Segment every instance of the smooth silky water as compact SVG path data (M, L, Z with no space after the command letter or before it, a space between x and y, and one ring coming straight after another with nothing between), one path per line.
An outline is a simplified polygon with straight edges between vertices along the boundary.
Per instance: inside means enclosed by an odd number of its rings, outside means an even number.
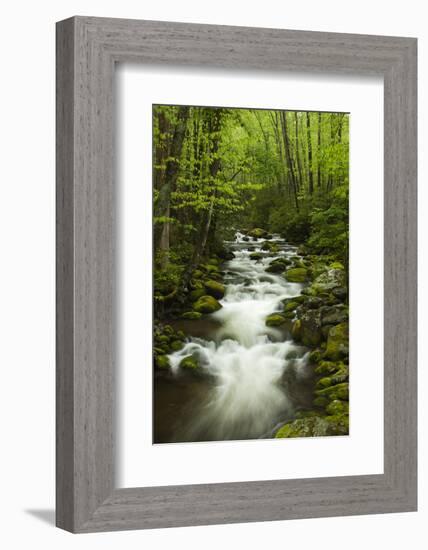
M237 233L235 240L224 244L236 254L234 259L223 264L226 293L221 301L222 309L208 316L202 321L177 321L169 322L177 329L182 328L190 335L189 340L181 350L169 355L172 375L156 377L154 387L154 443L271 438L280 423L293 417L297 408L310 406L312 397L312 382L310 370L307 366L308 350L294 342L284 329L266 327L266 316L283 308L282 299L299 296L304 286L300 284L287 282L282 276L268 273L264 270L272 260L281 256L296 257L296 249L274 235L272 241L278 245L278 253L256 261L250 259L250 253L259 251L264 239L244 241L244 235ZM180 361L188 355L197 355L201 369L201 375L183 374L179 368Z

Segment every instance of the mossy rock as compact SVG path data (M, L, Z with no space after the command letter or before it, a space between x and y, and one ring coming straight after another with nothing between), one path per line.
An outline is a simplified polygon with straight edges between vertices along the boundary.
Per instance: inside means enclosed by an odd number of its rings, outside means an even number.
M260 252L252 252L249 256L250 259L253 260L257 261L262 259L264 256L264 254Z
M300 305L298 301L292 300L286 302L284 306L284 312L289 312L293 311Z
M208 260L208 264L211 265L218 265L220 263L218 258L211 258Z
M322 293L329 292L338 287L343 287L346 282L346 275L343 269L328 269L319 275L315 280L311 286L311 289L314 295L318 295Z
M298 295L300 296L295 296L291 298L286 298L282 300L282 303L284 304L284 308L289 302L294 302L300 304L304 303L306 300L308 298L302 295Z
M337 325L343 323L347 321L349 316L347 309L339 306L334 307L328 309L330 310L323 315L322 322L323 325Z
M219 268L218 265L212 264L201 264L200 267L203 271L210 274L212 273L219 272Z
M337 400L332 400L326 407L326 412L330 415L350 414L349 413L349 403L345 401Z
M285 318L290 319L294 319L295 317L295 311L293 310L291 311L283 312L282 314Z
M153 350L155 356L159 355L163 355L164 354L164 350L162 348L155 346L154 345Z
M199 289L203 289L204 287L202 280L198 279L191 279L189 283L189 287L193 290Z
M222 308L221 304L212 296L204 295L197 300L193 305L193 311L203 314L210 314Z
M337 287L332 290L332 295L337 299L343 301L347 298L348 292L346 288L344 287Z
M348 412L343 414L339 414L331 415L325 417L329 425L328 430L328 435L349 435L349 416Z
M247 233L249 235L248 236L259 239L260 238L265 238L269 235L267 231L263 229L259 228L255 228L253 229Z
M170 368L170 364L167 356L165 355L158 355L156 356L155 357L155 367L160 370L166 370Z
M186 337L185 333L181 330L180 330L176 332L176 337L180 340L184 341L186 338Z
M300 341L301 337L301 330L302 332L301 322L298 318L293 324L291 330L291 334L294 340L299 341Z
M271 273L282 273L284 270L285 264L274 261L275 262L271 262L269 266L265 269L266 272Z
M185 357L180 361L179 366L181 369L190 370L195 370L199 368L199 365L197 360L194 356L190 355Z
M300 316L301 326L301 340L303 344L309 347L317 347L320 343L322 339L321 326L321 312L318 310L308 310L303 312Z
M331 360L337 360L342 358L348 356L349 352L349 327L348 323L340 323L330 329L328 336L327 345L324 357Z
M349 422L348 415L344 414L336 414L338 415L324 416L309 416L297 419L290 423L287 423L278 430L275 436L277 438L310 437L316 437L338 435L347 435L349 432Z
M316 416L312 416L307 418L297 419L290 423L287 423L278 430L275 436L277 438L309 437L325 436L328 435L328 422L322 417Z
M159 344L168 344L170 339L168 335L164 334L161 335L156 338L156 339Z
M349 400L349 383L345 382L333 386L322 389L316 391L317 396L326 397L330 401L337 400L335 399L344 400Z
M206 293L205 288L203 287L191 291L189 294L189 298L191 302L193 302L197 301L200 297L205 295Z
M278 313L273 313L266 318L266 325L270 327L278 326L284 324L286 319L285 320L284 316Z
M264 241L261 246L261 249L265 251L268 251L277 252L279 249L277 244L273 242L265 241Z
M195 311L190 311L183 313L181 316L182 319L191 320L197 320L201 318L202 317L202 313Z
M323 353L321 350L317 349L312 351L311 351L309 355L309 362L317 364L318 363L322 360Z
M305 302L305 308L310 309L316 309L320 308L323 304L323 302L322 298L314 296L310 296Z
M184 345L182 341L178 340L174 340L170 345L170 346L171 351L178 351L182 349Z
M192 272L192 278L196 279L200 279L203 275L203 272L201 270L197 269Z
M329 375L333 374L338 371L338 370L342 364L343 363L337 363L329 361L322 360L318 362L318 365L315 369L315 374L320 375Z
M219 299L223 298L225 293L225 286L221 283L217 281L212 280L208 280L203 284L205 284L206 294L207 294L214 297L214 298Z
M304 283L307 279L308 275L308 271L306 268L298 267L296 268L291 268L286 271L284 275L289 282L302 283Z
M322 377L316 384L316 389L323 389L327 387L329 387L333 384L332 379L331 377Z
M335 269L344 270L344 267L342 263L338 261L335 261L329 265L329 269Z
M174 330L171 325L165 325L163 329L163 332L168 335L170 336L174 334Z
M324 408L329 402L329 401L326 397L322 396L317 396L313 401L313 405L317 407Z

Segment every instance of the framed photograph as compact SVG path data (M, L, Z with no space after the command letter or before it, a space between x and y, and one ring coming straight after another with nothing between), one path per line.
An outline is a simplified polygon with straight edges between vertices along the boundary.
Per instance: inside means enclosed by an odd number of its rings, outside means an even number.
M417 508L416 273L416 39L406 38L79 17L57 23L57 526L72 532L85 532L412 511Z

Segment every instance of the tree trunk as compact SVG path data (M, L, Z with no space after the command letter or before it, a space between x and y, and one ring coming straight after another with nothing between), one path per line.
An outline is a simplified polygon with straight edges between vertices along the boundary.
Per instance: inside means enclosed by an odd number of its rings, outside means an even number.
M308 166L309 186L308 190L310 195L313 195L314 187L313 172L313 168L312 161L313 163L312 146L311 130L310 123L310 117L308 112L306 112L306 127L307 131L308 153Z
M186 129L187 122L189 115L189 107L180 107L178 111L178 117L173 136L165 169L164 181L159 191L159 195L154 214L156 218L163 217L170 218L170 204L171 194L175 188L178 177L180 164L180 160ZM155 250L162 252L166 258L163 261L165 267L168 261L169 245L170 223L168 219L160 224L160 228L155 233Z
M286 112L282 110L281 115L282 131L284 143L284 147L286 155L289 172L291 183L290 187L291 187L293 193L296 209L299 212L299 206L297 192L297 186L296 179L293 162L290 151L290 147L287 129Z
M295 114L295 138L296 158L299 177L299 188L302 188L303 186L302 168L301 166L299 148L298 127L298 116L296 111Z

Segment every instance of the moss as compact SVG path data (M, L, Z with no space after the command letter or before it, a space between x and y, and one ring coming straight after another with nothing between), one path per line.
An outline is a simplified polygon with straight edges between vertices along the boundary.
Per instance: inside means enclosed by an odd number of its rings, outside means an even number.
M277 438L309 437L328 435L328 422L323 417L315 416L305 418L297 419L290 423L287 423L278 430L275 436Z
M348 356L349 352L349 328L348 323L340 323L330 329L328 336L326 351L324 355L326 359L337 360L342 358Z
M187 356L180 361L179 367L186 370L194 370L200 367L199 366L197 359L193 356Z
M184 341L186 337L185 333L182 331L180 330L176 332L176 337L179 339Z
M342 263L338 261L335 261L329 265L329 269L335 269L344 270L344 267Z
M207 273L214 273L219 271L219 267L217 265L213 264L202 264L198 267L200 267L200 269Z
M194 270L192 274L192 278L196 279L200 279L203 275L203 273L202 271L197 269L198 270Z
M169 369L170 367L169 361L167 356L165 355L157 355L155 358L155 365L157 369L164 370Z
M301 337L301 322L300 320L296 320L293 324L291 329L291 333L294 340L299 341Z
M279 326L285 322L285 317L278 313L273 313L266 318L266 325L271 327L275 326Z
M328 387L330 387L332 384L332 378L330 377L322 377L316 384L316 388L318 389L322 389Z
M330 402L337 399L342 400L349 400L349 384L346 382L344 382L339 384L316 391L317 396L326 397Z
M192 290L189 294L189 298L191 302L195 302L196 301L202 296L206 294L205 288L201 287L203 288L198 288L194 290Z
M159 344L168 344L170 339L168 335L164 334L160 335L156 338L156 339Z
M284 270L287 264L274 260L276 261L271 262L267 268L265 270L266 272L271 273L282 273Z
M266 238L267 235L268 237L268 233L266 230L259 228L255 228L248 232L248 234L249 236L255 238Z
M291 298L286 298L282 300L282 304L283 303L285 307L287 303L292 302L298 303L299 305L303 303L307 300L307 297L303 295L299 295Z
M319 361L318 365L315 369L315 374L320 375L330 375L334 373L339 369L342 364L343 363L335 363L335 362L320 360L322 361Z
M329 402L329 400L325 397L321 396L317 396L313 401L313 405L317 407L324 408Z
M174 330L171 325L165 325L163 329L164 334L171 336L174 334Z
M287 423L278 430L275 436L277 438L310 437L315 437L337 435L347 435L349 432L349 420L347 414L337 414L328 416L307 415L303 418L299 418L291 422Z
M349 412L349 403L344 401L338 400L332 400L326 407L326 412L330 415L348 414Z
M201 318L202 317L202 313L194 311L190 311L183 313L181 316L182 319L191 320L197 320Z
M285 312L282 314L285 318L290 319L294 319L295 316L295 312L293 311L287 311L289 312Z
M183 342L179 340L174 340L170 345L171 352L172 351L178 351L183 348Z
M222 308L221 304L213 297L208 295L204 295L197 300L193 305L193 310L199 313L210 314Z
M328 431L328 435L349 435L349 417L348 412L344 414L338 414L327 416L325 418L329 424Z
M321 350L317 349L318 350L313 350L309 355L309 362L312 363L318 363L320 362L322 358L322 354Z
M298 302L294 300L290 300L292 301L288 301L284 306L284 312L289 312L293 311L299 306L299 302Z
M214 298L219 299L223 298L223 297L225 293L225 286L219 282L212 280L206 280L205 283L206 294L207 294L214 297Z
M291 282L302 283L306 281L307 279L308 273L307 269L299 267L289 269L285 272L285 276L287 280Z

